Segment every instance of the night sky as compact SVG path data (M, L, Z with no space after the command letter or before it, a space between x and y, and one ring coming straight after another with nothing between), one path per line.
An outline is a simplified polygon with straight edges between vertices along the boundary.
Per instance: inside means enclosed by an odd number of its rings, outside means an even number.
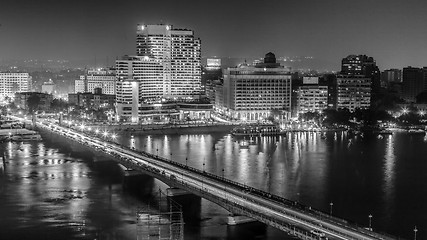
M171 24L178 28L186 28L194 30L197 37L202 39L202 56L260 57L270 50L278 56L311 56L324 61L331 70L339 70L340 60L349 54L365 54L374 57L381 70L394 67L399 68L410 65L415 66L427 66L427 1L399 0L362 0L358 1L336 0L277 0L260 1L190 0L137 1L125 0L108 1L92 0L26 0L0 0L0 59L64 59L76 61L95 59L105 62L108 56L110 62L118 56L135 54L135 33L137 24L155 24L160 23Z

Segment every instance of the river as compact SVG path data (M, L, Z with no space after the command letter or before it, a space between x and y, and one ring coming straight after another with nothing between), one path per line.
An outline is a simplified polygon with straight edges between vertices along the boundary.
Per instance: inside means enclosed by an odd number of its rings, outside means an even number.
M325 136L318 133L294 133L278 137L266 137L251 139L249 148L238 145L242 138L237 139L226 133L187 135L134 135L127 133L118 137L118 142L180 162L302 203L368 227L370 219L372 228L409 239L413 238L415 224L418 239L426 239L427 232L427 137L398 133L381 137L373 136L360 137L348 136L344 133L329 133ZM7 164L0 169L0 239L136 239L136 211L144 208L160 188L165 189L165 185L157 181L150 187L151 196L136 194L133 190L122 187L123 177L115 163L98 161L89 154L69 149L54 142L0 143L0 151L5 153ZM255 223L238 226L226 226L226 220L228 213L213 203L201 200L198 220L185 223L185 239L289 239L286 235L278 230Z

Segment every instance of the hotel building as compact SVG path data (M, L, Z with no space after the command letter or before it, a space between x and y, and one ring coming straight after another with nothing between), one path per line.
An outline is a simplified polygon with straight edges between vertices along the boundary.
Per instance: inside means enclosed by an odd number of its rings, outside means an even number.
M224 115L232 119L237 119L250 122L261 121L271 116L272 111L279 111L282 117L286 118L290 116L291 102L291 75L289 71L278 63L276 63L276 59L274 54L270 52L265 55L264 62L254 66L242 65L237 68L229 68L225 70L221 96L217 96L217 110Z
M159 60L163 70L163 87L161 97L167 99L178 101L184 101L196 99L200 93L201 75L201 44L200 39L195 38L192 30L182 29L175 29L170 25L164 25L138 25L137 30L136 47L138 56L146 56Z

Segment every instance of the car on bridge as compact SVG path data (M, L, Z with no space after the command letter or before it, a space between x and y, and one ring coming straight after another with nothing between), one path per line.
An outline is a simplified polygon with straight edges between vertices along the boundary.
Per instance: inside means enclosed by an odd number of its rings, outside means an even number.
M326 238L325 237L325 233L322 232L318 230L311 230L310 233L312 233L312 234L317 236L321 239L328 239Z

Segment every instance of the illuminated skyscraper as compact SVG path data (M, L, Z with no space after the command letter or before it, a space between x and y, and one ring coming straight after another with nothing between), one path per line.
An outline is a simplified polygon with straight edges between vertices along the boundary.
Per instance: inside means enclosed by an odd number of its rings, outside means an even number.
M137 25L137 32L136 47L138 56L146 56L160 61L163 69L163 88L161 97L172 100L181 101L185 101L194 99L199 95L201 80L201 46L200 39L195 38L192 30L182 29L175 29L170 25Z

